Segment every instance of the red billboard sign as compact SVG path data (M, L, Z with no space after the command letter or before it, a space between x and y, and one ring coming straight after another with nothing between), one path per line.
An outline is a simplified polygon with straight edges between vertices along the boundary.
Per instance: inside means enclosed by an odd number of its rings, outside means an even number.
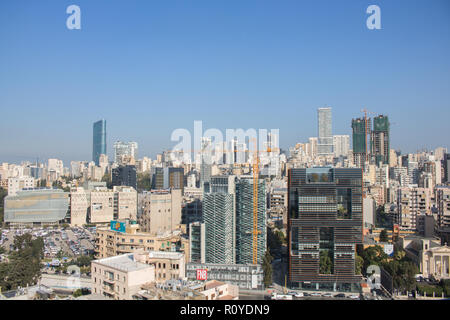
M207 269L198 269L196 270L197 272L197 280L201 280L206 281L207 279Z

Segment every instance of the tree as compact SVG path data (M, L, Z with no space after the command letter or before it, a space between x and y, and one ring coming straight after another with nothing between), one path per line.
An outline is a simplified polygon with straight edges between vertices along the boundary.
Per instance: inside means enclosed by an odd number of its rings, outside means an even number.
M107 186L107 188L111 189L112 187L111 174L107 173L105 173L101 180L102 182L106 182Z
M364 265L364 259L360 256L357 254L356 253L355 260L355 274L359 275L362 274L362 269Z
M388 242L388 237L387 232L384 228L380 233L380 242Z
M271 285L272 283L272 272L273 274L272 266L272 262L273 258L270 253L269 249L267 249L264 256L262 265L264 274L264 285L267 287Z
M41 263L44 253L43 251L44 245L43 239L40 237L33 240L31 234L28 233L23 235L15 237L13 245L14 250L9 256L9 263L3 263L0 267L0 283L3 290L8 290L15 289L19 286L24 287L28 285L32 285L36 283L40 275Z
M333 261L331 257L331 253L332 254L330 250L321 250L320 252L320 256L319 273L322 274L332 274L333 268Z
M144 173L138 173L137 176L137 186L138 192L147 191L151 189L151 180L149 171Z

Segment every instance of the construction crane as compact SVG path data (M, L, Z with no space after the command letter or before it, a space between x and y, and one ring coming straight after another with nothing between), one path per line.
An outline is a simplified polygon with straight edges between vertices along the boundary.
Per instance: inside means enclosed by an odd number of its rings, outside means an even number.
M257 264L257 257L258 235L262 232L258 228L258 200L259 166L259 158L257 144L256 139L254 139L255 149L254 147L253 166L253 229L252 233L253 239L253 264Z

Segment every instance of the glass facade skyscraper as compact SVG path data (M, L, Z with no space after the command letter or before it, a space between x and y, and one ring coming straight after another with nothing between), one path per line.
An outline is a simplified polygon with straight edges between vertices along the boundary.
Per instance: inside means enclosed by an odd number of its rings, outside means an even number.
M93 125L93 156L92 160L94 161L97 166L99 166L99 159L101 154L106 154L107 150L106 137L106 120L102 120L95 122Z
M332 124L332 112L330 107L325 108L318 108L318 155L333 155L333 147Z

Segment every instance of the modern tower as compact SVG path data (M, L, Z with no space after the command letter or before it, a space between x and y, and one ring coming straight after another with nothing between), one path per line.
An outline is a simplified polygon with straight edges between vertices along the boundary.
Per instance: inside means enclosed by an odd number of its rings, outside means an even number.
M381 161L383 165L384 164L389 164L390 154L390 124L387 116L381 115L373 118L373 129L371 133L371 152L372 160L377 166Z
M115 162L120 164L124 156L133 157L134 160L137 160L138 154L138 146L137 142L128 142L116 141L114 144L114 153L115 157L114 160Z
M107 150L106 137L106 120L102 120L95 122L93 125L93 150L92 159L95 163L98 167L99 165L99 159L101 154L106 154Z
M206 263L234 264L236 260L235 247L235 221L236 217L235 202L235 176L213 176L211 179L210 192L203 195L203 203L202 207L203 213L203 219L205 226L205 259Z
M318 108L318 155L333 155L333 147L332 124L332 110L330 106L326 108Z
M307 290L350 291L357 291L362 277L355 274L355 263L356 245L362 243L363 234L362 229L363 224L362 203L362 170L358 168L339 168L324 167L320 168L308 168L290 169L288 175L288 217L289 257L289 280L292 287Z
M241 176L241 178L237 180L236 187L236 263L241 264L253 264L253 239L252 235L254 219L253 214L253 177L247 177ZM259 232L257 236L257 263L262 264L267 245L266 216L266 197L264 180L258 180L258 215L257 228Z
M358 118L356 119L352 119L352 130L353 152L353 161L356 166L364 169L365 163L367 160L367 135L370 128L370 119L367 120L367 124L365 118Z

